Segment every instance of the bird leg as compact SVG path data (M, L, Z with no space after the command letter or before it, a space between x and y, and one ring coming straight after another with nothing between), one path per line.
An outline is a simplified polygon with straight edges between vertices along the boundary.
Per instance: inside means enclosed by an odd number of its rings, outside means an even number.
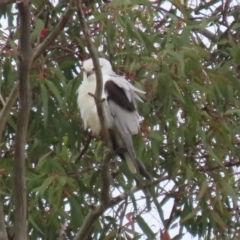
M118 147L115 149L114 150L116 154L120 156L127 152L127 149L123 147L119 146L121 147Z

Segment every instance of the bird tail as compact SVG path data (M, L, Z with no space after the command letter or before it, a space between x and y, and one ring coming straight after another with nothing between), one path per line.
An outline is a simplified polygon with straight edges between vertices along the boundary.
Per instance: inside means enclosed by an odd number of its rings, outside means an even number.
M139 159L135 157L136 158L132 158L128 153L126 153L122 155L122 157L126 162L130 171L134 174L138 173L137 172L147 179L150 180L153 178L151 176L145 168L144 166Z
M135 174L137 173L137 169L135 165L133 160L131 158L128 153L124 153L126 154L123 154L122 158L126 161L128 167L131 172L131 173Z
M132 164L135 168L135 174L136 172L136 171L142 175L144 177L150 180L152 179L151 175L148 173L141 161L137 158L133 147L132 138L131 134L127 133L123 134L122 132L122 138L125 146L127 150L127 153L124 154L124 156L126 159L126 161L130 170L132 171L130 167L132 167Z
M152 177L151 176L145 168L141 161L139 159L135 158L134 162L138 163L137 164L137 169L140 174L144 177L149 180L152 180Z
M123 145L125 145L125 149L119 148L118 140L120 140L114 133L114 132L110 130L109 133L112 141L113 147L113 148L119 156L121 159L125 160L127 164L130 171L134 174L138 173L137 172L147 179L151 180L152 178L150 174L147 171L141 161L137 158L133 147L132 138L131 134L127 133L124 133L120 131L121 134L120 134L122 141Z

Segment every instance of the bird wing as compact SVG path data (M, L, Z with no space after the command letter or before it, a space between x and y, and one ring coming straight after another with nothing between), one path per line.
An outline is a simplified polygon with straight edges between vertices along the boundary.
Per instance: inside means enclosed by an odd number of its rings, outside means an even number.
M113 119L114 124L128 152L132 159L136 158L133 146L132 139L132 134L138 133L139 129L139 116L137 111L135 101L139 98L135 92L136 88L134 87L128 82L123 78L119 78L117 79L111 76L110 75L107 81L105 78L104 89L106 95L108 106Z
M131 172L134 173L137 171L142 175L148 179L151 179L151 175L147 172L144 166L141 162L136 156L133 145L132 138L132 134L136 134L139 129L139 116L136 107L136 100L142 100L135 92L145 93L144 92L136 88L128 82L123 78L113 78L111 75L104 84L104 90L106 94L107 101L109 108L111 114L113 119L114 125L118 132L127 151L127 152L123 154L123 157L126 161Z
M138 96L136 92L144 93L144 92L136 88L130 83L122 77L116 76L110 76L105 80L104 89L111 114L115 123L119 131L126 133L135 134L139 131L139 116L136 107L136 100L142 101L140 97Z
M111 75L110 76L111 80L118 86L123 89L127 97L130 102L133 101L135 105L135 101L138 100L142 102L143 102L141 98L139 97L137 93L140 93L145 94L145 92L135 87L129 82L124 78L115 74Z

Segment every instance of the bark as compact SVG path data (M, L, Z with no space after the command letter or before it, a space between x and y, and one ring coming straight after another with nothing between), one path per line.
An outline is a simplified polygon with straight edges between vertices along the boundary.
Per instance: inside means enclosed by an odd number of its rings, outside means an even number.
M18 7L20 19L20 27L19 50L19 61L18 65L19 81L19 110L17 122L17 128L15 142L14 165L13 173L14 183L14 190L13 192L15 209L14 212L14 225L15 229L14 240L27 240L27 220L26 218L27 214L26 191L25 167L26 151L26 139L30 105L31 100L29 84L28 78L29 72L29 68L31 60L30 49L30 4L29 0L24 0L17 3Z

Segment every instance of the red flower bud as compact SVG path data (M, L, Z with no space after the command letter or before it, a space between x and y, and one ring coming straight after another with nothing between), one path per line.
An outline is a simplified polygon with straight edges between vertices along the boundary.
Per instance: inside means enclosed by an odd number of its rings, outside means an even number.
M47 30L48 29L44 27L41 31L40 33L40 37L43 38L45 37Z

